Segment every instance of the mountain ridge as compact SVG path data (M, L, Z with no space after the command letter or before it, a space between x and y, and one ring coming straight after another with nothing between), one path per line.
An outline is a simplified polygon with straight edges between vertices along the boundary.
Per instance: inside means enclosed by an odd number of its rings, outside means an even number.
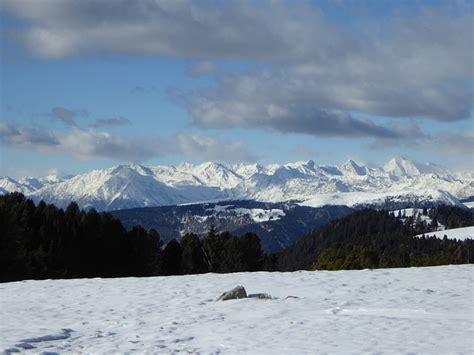
M36 201L42 200L63 207L74 200L83 208L94 208L98 210L113 210L129 208L161 206L243 199L270 202L297 201L301 204L316 207L324 205L382 205L388 201L408 202L415 201L461 205L459 200L474 196L474 173L452 173L436 164L420 164L401 157L394 157L382 167L365 166L350 159L340 165L320 165L311 160L282 164L261 165L257 164L226 164L211 162L200 164L183 163L173 166L147 166L136 164L119 165L109 168L94 170L68 178L53 176L42 178L23 178L16 180L9 177L0 178L0 193L19 191Z

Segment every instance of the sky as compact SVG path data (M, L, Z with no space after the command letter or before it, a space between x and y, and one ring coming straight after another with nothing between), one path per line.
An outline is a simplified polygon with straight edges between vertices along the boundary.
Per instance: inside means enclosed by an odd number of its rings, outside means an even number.
M76 174L93 169L128 163L159 165L213 161L228 163L282 163L311 159L320 164L339 164L350 158L365 164L383 164L393 156L403 156L418 162L434 162L455 170L474 170L473 59L474 53L473 1L343 1L262 1L48 0L1 0L0 5L0 61L0 174L14 177L53 174Z

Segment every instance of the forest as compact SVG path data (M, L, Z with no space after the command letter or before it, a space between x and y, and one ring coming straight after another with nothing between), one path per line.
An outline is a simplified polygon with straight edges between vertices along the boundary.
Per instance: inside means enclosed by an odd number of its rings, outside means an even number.
M445 238L441 239L425 236L418 238L413 236L418 234L427 233L438 226L435 218L429 224L411 217L395 216L384 210L363 209L341 219L331 222L325 226L310 233L281 252L278 256L278 269L284 271L319 269L331 270L423 266L472 263L474 259L473 253L474 240L459 241ZM441 206L425 212L444 222L450 221L451 228L455 228L472 225L472 212L457 207Z
M329 270L418 266L469 263L473 262L473 240L462 241L431 238L412 238L416 231L428 232L433 227L408 219L403 220L384 211L365 209L330 223L308 234L278 254L264 255L258 236L252 232L236 236L228 232L220 232L211 226L206 236L201 238L190 232L178 240L172 240L165 245L161 242L159 233L153 229L146 230L138 225L127 231L118 220L108 213L99 213L93 209L82 211L74 201L64 210L43 202L36 204L19 193L0 195L0 282L30 279L175 275L205 273L209 272L222 273L249 271L289 271L305 269L325 269ZM473 224L472 212L457 208L444 206L426 211L434 218L455 228Z
M226 232L218 234L214 229L210 229L208 235L201 240L194 234L187 234L178 241L173 240L164 246L157 231L136 226L127 232L119 220L115 219L108 213L99 213L92 209L88 211L80 210L76 203L71 203L64 211L41 201L37 206L18 192L0 196L0 282L28 279L141 276L174 275L213 272L255 271L264 269L265 261L258 237L251 233L244 234L237 238Z

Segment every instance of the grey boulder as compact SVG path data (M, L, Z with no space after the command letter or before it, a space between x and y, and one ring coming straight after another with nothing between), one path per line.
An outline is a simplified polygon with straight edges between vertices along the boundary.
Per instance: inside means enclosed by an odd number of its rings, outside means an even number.
M237 286L231 290L225 292L219 296L218 301L223 301L235 299L247 298L247 294L245 288L242 286Z

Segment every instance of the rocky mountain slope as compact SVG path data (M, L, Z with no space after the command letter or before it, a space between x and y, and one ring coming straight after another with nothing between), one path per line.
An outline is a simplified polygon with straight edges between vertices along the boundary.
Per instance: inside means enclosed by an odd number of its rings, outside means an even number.
M435 164L418 164L397 156L382 167L362 166L351 160L339 166L319 165L312 160L279 165L238 164L228 165L211 162L198 165L185 163L175 166L162 166L148 167L132 164L97 170L65 179L54 177L40 179L24 178L17 181L8 177L0 178L0 193L20 191L37 201L42 200L63 207L75 200L83 208L93 207L99 210L114 210L141 207L161 206L229 200L253 200L265 202L297 201L302 204L315 207L329 204L353 206L368 205L388 205L392 207L443 203L462 206L459 200L474 196L474 173L453 173Z

